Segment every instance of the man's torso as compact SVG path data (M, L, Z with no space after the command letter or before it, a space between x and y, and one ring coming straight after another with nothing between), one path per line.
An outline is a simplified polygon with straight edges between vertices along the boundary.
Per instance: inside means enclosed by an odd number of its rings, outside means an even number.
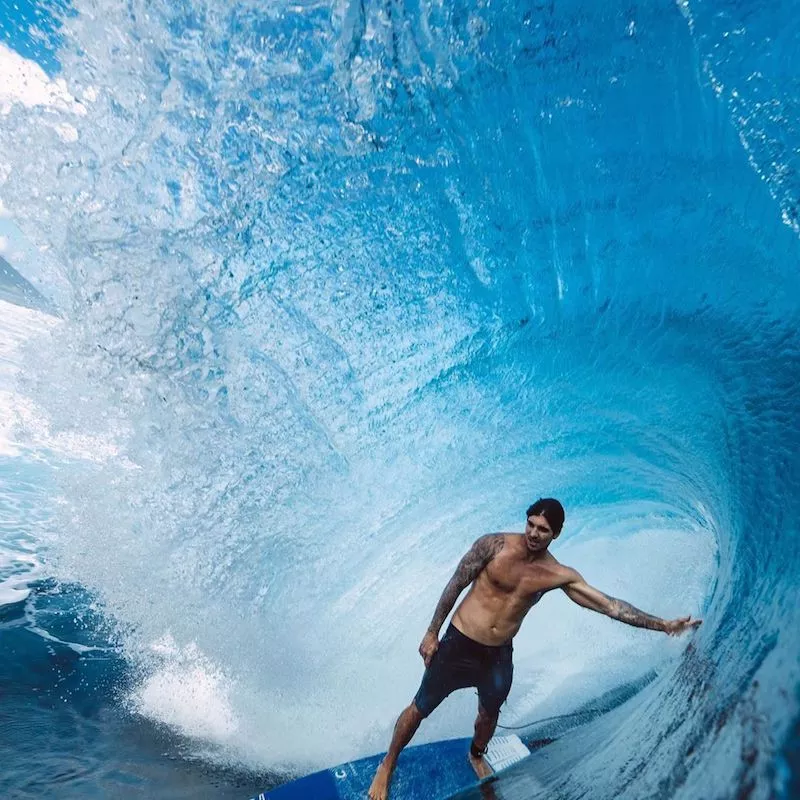
M528 558L524 536L520 534L504 534L503 547L486 566L474 581L467 595L457 609L452 620L455 627L468 637L482 644L496 646L510 641L516 634L530 608L538 601L545 592L562 585L564 568L549 552L533 561Z

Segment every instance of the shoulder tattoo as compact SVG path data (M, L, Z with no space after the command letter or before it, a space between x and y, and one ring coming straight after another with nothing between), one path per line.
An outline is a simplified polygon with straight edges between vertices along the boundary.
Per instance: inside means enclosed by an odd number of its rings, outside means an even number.
M479 538L461 560L456 573L465 583L470 583L481 571L502 549L505 542L504 534L488 534Z

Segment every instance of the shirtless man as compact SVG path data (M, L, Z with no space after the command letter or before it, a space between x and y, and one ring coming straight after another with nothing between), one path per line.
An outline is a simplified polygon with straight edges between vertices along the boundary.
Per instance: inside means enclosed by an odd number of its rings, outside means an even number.
M496 726L501 706L509 692L513 677L512 642L529 610L550 590L560 588L577 604L630 625L675 635L702 624L688 616L670 621L643 612L624 601L608 596L585 582L578 572L559 563L548 551L549 545L560 533L565 517L563 508L557 499L540 499L526 510L527 523L524 534L500 533L481 536L463 557L441 596L430 625L419 647L426 668L421 685L413 701L398 717L389 749L374 777L368 793L369 800L386 800L392 775L400 752L410 741L422 721L452 692L461 688L474 687L478 690L479 704L469 759L478 777L483 778L491 774L491 769L483 757ZM445 634L439 642L438 633L462 591L471 584L471 588L457 609Z

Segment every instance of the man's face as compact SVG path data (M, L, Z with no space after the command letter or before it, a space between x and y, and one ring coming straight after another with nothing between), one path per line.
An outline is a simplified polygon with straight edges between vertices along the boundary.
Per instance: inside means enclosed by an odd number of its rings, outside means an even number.
M528 516L525 530L526 544L529 552L541 552L547 549L555 536L546 518L542 515Z

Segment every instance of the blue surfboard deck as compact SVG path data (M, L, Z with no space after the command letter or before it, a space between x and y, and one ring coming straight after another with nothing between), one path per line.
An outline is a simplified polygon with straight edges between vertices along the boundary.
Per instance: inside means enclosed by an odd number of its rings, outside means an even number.
M391 786L391 800L434 800L447 797L478 784L478 780L468 760L471 738L460 738L405 748L400 755ZM385 754L378 754L314 773L257 796L255 800L364 800L377 768Z

